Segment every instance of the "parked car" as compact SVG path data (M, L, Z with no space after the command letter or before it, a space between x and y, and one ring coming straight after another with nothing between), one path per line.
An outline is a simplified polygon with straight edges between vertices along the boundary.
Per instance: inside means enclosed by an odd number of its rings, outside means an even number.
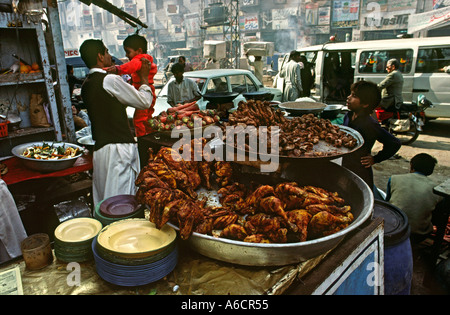
M237 108L239 102L246 100L242 93L258 92L265 91L274 95L273 101L281 101L282 93L279 89L266 87L257 79L253 73L247 70L239 69L213 69L211 70L202 70L185 72L184 77L194 80L197 84L202 95L210 93L225 92L237 92L240 94L233 100L234 108ZM154 116L155 116L171 107L167 102L168 83L175 79L173 77L161 90L156 99ZM197 103L200 109L205 109L208 103L209 102L202 97ZM127 110L129 117L132 117L134 112L134 108L128 107Z

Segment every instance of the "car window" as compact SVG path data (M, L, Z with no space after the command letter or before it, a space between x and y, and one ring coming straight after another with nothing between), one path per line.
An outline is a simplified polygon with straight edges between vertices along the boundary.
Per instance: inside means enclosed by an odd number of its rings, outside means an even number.
M89 74L89 68L85 67L74 67L74 76L78 78L83 79Z
M228 92L228 88L227 79L226 77L218 77L216 78L212 78L208 83L206 93L213 93Z
M437 47L435 48L419 49L418 54L416 65L416 73L427 73L444 72L444 67L450 65L450 47L445 47L441 48Z
M409 73L412 67L413 53L413 49L403 49L401 50L381 50L367 51L361 52L360 58L359 73L387 73L386 66L388 60L396 58L400 63L399 70L403 73Z
M232 92L237 92L241 94L243 93L252 92L256 92L258 89L254 82L247 76L247 75L243 74L242 75L238 75L230 76L230 81Z

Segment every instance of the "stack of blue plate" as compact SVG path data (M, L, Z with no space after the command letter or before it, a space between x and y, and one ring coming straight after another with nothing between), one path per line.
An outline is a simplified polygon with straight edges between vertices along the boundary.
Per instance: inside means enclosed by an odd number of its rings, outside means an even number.
M154 224L145 219L132 218L134 219L119 220L106 226L100 231L95 239L92 243L92 249L97 271L100 277L109 282L117 285L126 286L135 286L144 285L158 280L164 277L174 269L177 263L178 257L178 251L176 243L176 231L167 225L158 230Z
M95 239L92 244L92 249L96 265L96 269L99 276L106 281L116 285L131 287L132 286L136 286L145 285L159 280L170 274L176 266L178 259L178 251L176 247L165 257L152 263L141 265L120 265L106 260L99 256L96 246L97 246L97 239Z
M117 221L120 220L132 218L145 218L145 209L139 205L134 195L118 195L103 200L96 205L94 211L94 217L101 222L103 226L105 226Z

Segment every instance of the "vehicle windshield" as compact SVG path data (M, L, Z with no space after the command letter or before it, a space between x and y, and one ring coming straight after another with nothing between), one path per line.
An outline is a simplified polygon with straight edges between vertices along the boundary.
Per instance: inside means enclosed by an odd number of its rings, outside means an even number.
M249 76L245 74L225 75L208 78L195 77L191 76L185 74L185 77L194 80L197 84L202 94L212 93L231 92L236 92L240 94L248 92L254 92L259 90L258 83L254 82ZM157 97L167 97L168 89L168 83L174 80L172 77L167 84L163 87Z

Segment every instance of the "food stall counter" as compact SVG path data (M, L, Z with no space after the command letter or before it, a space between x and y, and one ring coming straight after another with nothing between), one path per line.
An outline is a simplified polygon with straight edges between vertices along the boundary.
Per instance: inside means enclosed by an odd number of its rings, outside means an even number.
M25 295L61 295L94 294L147 295L151 294L164 295L274 295L289 294L359 294L359 292L370 292L370 294L383 294L383 269L376 270L379 282L372 283L365 280L372 279L374 270L367 267L369 263L376 263L382 266L383 248L383 220L378 219L370 220L359 229L350 234L333 249L312 259L297 264L275 267L258 267L244 266L228 263L205 257L195 252L186 244L179 242L179 257L177 266L170 274L158 281L140 287L125 287L111 284L102 279L97 273L94 261L79 263L64 263L55 258L53 263L41 270L31 271L26 269L24 261L20 259L0 266L0 273L16 268L20 271L21 284Z

